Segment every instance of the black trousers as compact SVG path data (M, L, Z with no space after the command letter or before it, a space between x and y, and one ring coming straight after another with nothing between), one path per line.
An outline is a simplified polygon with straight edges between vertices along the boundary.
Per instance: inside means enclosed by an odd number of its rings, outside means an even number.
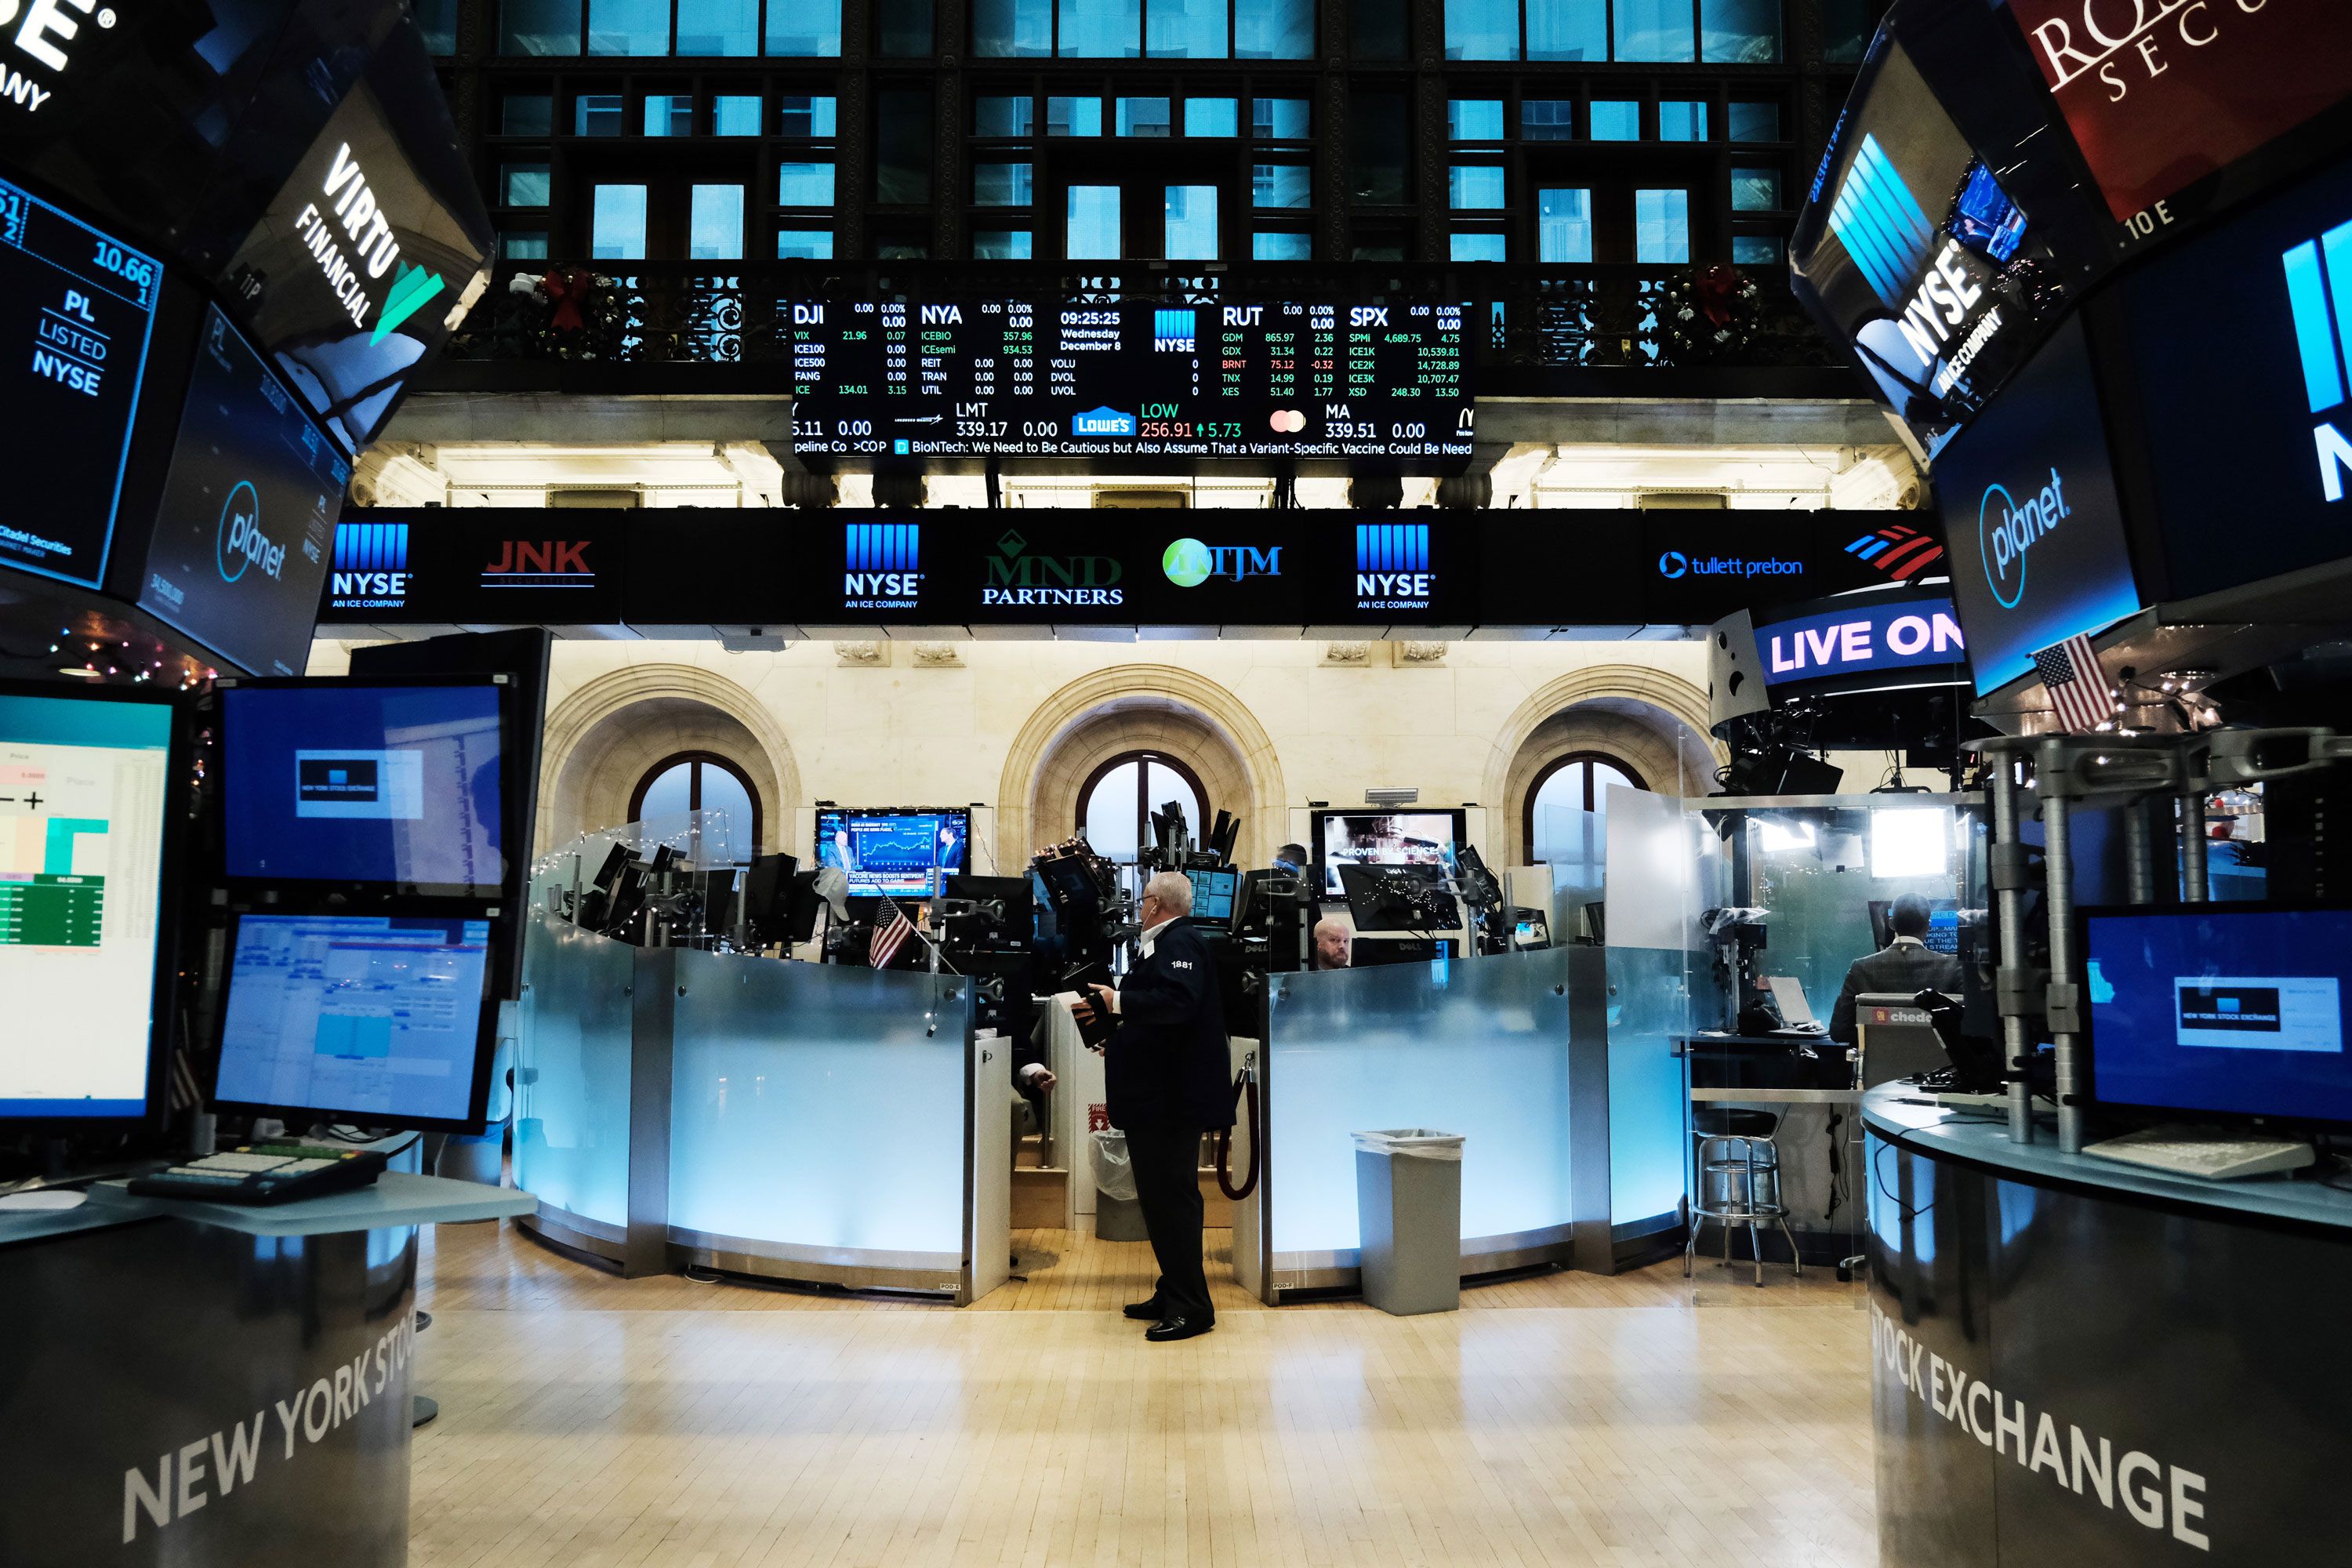
M1167 1318L1181 1317L1202 1324L1214 1321L1203 1261L1203 1205L1198 1184L1198 1158L1203 1131L1200 1127L1156 1125L1124 1129L1140 1208L1160 1274L1155 1292Z

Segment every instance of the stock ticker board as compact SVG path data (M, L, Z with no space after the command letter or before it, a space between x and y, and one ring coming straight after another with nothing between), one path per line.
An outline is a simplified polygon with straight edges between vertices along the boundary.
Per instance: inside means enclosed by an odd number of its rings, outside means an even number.
M1464 305L1444 303L1162 305L1138 301L1067 306L992 300L957 304L835 300L792 306L794 448L801 457L944 458L1361 459L1438 471L1459 468L1471 456L1473 409Z

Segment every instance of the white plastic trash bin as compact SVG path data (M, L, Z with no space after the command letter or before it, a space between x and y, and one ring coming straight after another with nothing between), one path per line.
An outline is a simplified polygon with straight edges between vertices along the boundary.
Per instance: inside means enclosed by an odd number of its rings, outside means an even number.
M1463 1137L1424 1128L1355 1131L1362 1294L1368 1302L1395 1316L1457 1310L1459 1303Z

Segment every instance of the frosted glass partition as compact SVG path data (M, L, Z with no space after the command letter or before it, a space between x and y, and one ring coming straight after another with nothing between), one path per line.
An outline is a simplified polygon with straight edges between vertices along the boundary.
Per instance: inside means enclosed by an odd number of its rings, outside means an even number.
M1606 815L1571 807L1547 805L1538 807L1533 858L1548 864L1551 874L1552 901L1549 914L1554 941L1562 942L1582 938L1588 933L1580 914L1586 905L1604 903L1606 882Z
M1565 1245L1569 1225L1568 952L1556 951L1280 975L1274 994L1266 1062L1269 1238L1276 1289L1338 1284L1356 1267L1359 1238L1353 1131L1417 1126L1465 1135L1462 1194L1465 1272L1512 1266L1530 1249Z
M524 994L517 1013L514 1169L517 1186L540 1197L542 1215L603 1241L619 1241L627 1218L634 947L574 927L534 905L524 922Z
M1684 1194L1685 1091L1675 1040L1692 1027L1691 966L1706 963L1698 933L1698 910L1715 899L1721 864L1705 831L1705 821L1678 798L1613 787L1609 794L1607 889L1608 1073L1610 1098L1610 1215L1612 1226L1639 1226L1678 1212Z
M673 1242L719 1258L731 1254L843 1269L940 1270L951 1289L962 1261L967 1160L965 1105L970 1005L964 979L681 950L673 1040L668 1217Z
M614 845L625 846L636 858L649 858L656 848L667 847L676 854L680 870L722 868L748 862L752 852L748 822L740 830L726 812L695 811L651 816L636 822L582 834L532 863L530 890L530 907L569 913L579 892L593 882ZM681 941L710 933L689 922L676 931Z

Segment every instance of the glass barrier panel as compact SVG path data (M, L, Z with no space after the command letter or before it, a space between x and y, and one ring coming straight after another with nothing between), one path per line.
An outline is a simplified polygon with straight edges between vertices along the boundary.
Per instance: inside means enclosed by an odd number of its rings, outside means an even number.
M632 1034L632 982L635 948L580 929L535 907L527 912L524 929L524 996L517 1013L514 1169L516 1185L554 1208L619 1230L626 1224Z

